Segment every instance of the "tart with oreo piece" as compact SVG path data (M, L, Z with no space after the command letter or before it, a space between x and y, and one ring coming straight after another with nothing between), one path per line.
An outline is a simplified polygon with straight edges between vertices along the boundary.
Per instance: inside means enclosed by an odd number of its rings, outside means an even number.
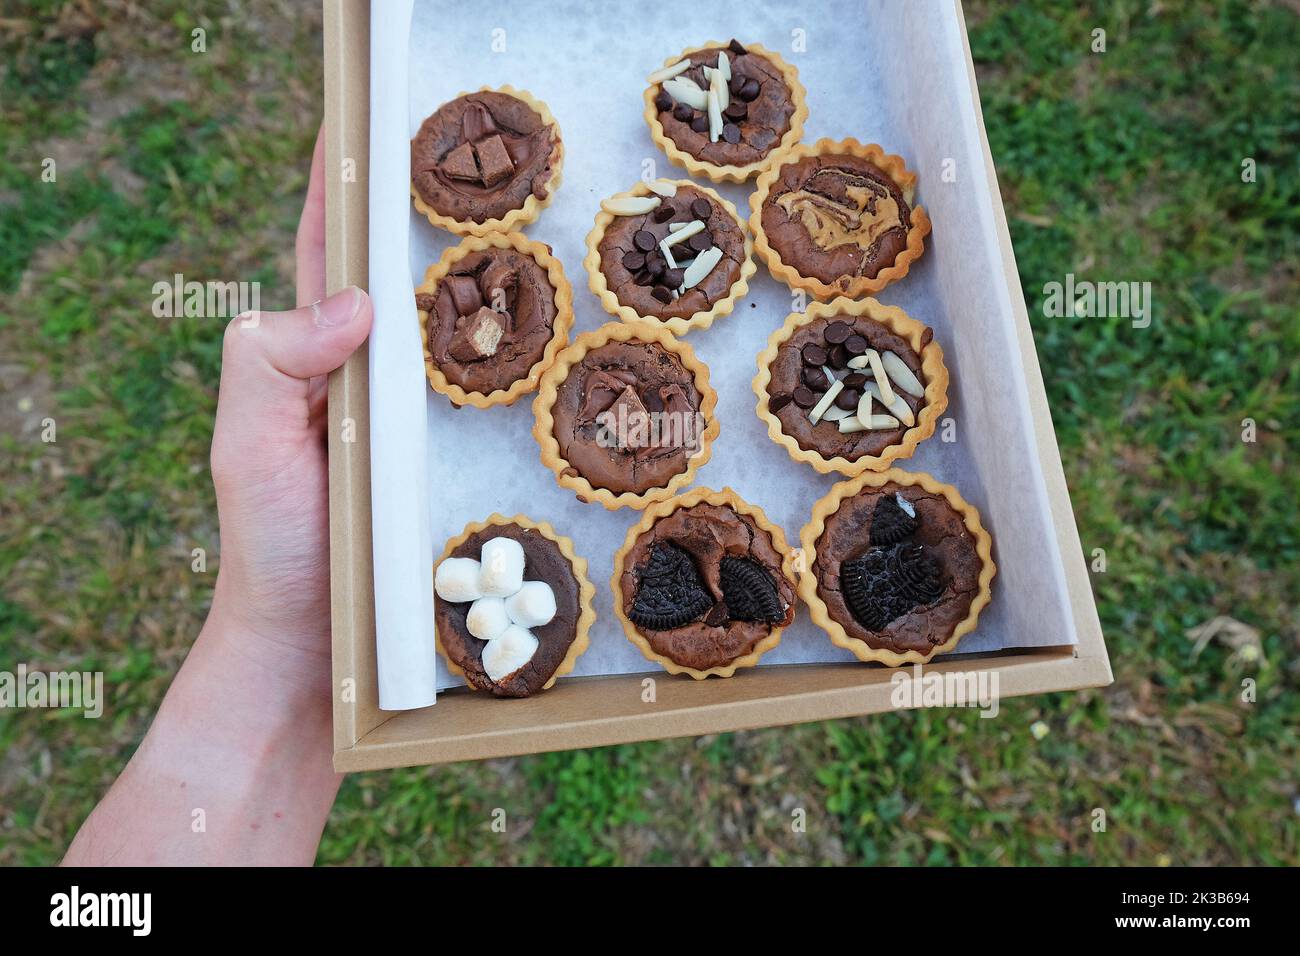
M782 154L760 175L750 199L750 225L755 235L755 247L776 279L823 300L838 296L853 298L875 293L907 274L912 263L921 256L931 225L924 207L913 204L917 178L900 157L884 153L880 146L849 139L838 141L823 139L812 145L799 145Z
M936 655L953 651L963 636L975 628L980 614L991 598L991 582L997 570L991 555L992 541L977 512L953 487L924 474L892 469L839 483L815 505L810 523L802 529L801 543L809 571L800 582L799 590L815 621L836 645L852 651L859 659L892 665L927 662Z
M622 507L641 508L670 496L692 481L696 471L709 459L711 443L719 432L715 391L710 387L708 370L688 345L675 339L667 330L642 323L611 323L584 334L558 353L553 364L543 373L534 403L534 436L539 444L542 462L555 473L558 483L585 502L597 501L610 510Z
M468 238L446 251L438 262L428 268L424 282L415 290L427 374L431 387L457 404L485 407L510 404L537 387L541 374L566 342L573 323L572 291L559 260L547 246L515 233Z
M508 518L495 513L485 521L472 523L448 542L435 570L435 630L437 647L452 672L463 677L469 687L500 697L524 698L551 687L558 678L570 672L589 643L589 630L596 617L593 609L594 587L587 577L587 562L575 554L571 539L557 534L549 524L518 515Z
M839 298L829 303L814 303L803 313L792 313L770 337L766 349L758 356L758 372L753 381L758 416L766 423L770 438L782 445L795 460L806 462L822 473L836 471L846 475L887 468L894 461L911 456L920 442L933 434L938 420L946 409L949 374L932 330L900 309L869 298L857 302Z
M799 142L808 113L804 91L796 69L774 52L754 43L742 44L734 39L727 43L712 42L683 52L650 75L644 96L645 116L653 139L675 164L681 165L692 174L716 181L744 182L764 169L779 152Z
M551 201L560 183L563 147L558 124L545 104L525 91L506 86L462 94L441 106L424 121L411 144L412 195L415 207L433 224L463 236L510 231L533 221Z
M584 262L591 288L607 312L625 321L644 321L660 324L678 336L694 328L707 328L718 317L732 313L737 300L748 292L748 281L756 271L748 228L733 206L711 189L685 180L657 180L639 183L632 189L603 201L587 240Z
M797 590L794 558L780 528L770 523L761 509L745 502L730 487L717 491L701 487L681 496L653 505L630 531L614 560L613 587L615 610L629 639L650 659L675 674L686 673L698 680L711 676L731 677L737 669L756 665L760 657L779 643L782 630L794 619Z

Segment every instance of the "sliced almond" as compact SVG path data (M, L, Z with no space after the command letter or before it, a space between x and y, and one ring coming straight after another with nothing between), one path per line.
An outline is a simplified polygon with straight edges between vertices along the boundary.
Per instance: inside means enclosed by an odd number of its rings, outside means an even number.
M641 215L651 211L661 204L661 199L657 196L632 196L603 199L600 205L603 210L617 216L626 216Z
M647 187L652 191L662 197L671 198L675 196L677 191L677 187L675 183L669 180L663 179L657 179L646 183Z
M895 393L893 402L885 403L879 392L878 386L873 382L868 382L864 388L864 395L868 393L872 394L874 398L887 408L887 410L909 428L915 424L915 416L907 402L899 395Z
M717 142L720 137L723 125L716 84L709 89L706 99L706 103L709 123L710 142Z
M679 291L684 292L698 284L710 273L720 260L722 256L721 248L714 246L699 255L686 270L682 285Z
M670 230L670 235L666 237L660 243L661 247L674 245L687 239L702 231L705 227L705 223L700 220L694 220L677 230Z
M831 422L837 422L853 416L852 411L844 409L836 405L828 409L822 416L822 421Z
M915 397L920 398L924 396L924 388L916 376L897 354L890 351L885 351L880 353L881 362L885 371L893 383L901 390Z
M864 354L864 355L853 357L855 358L848 360L847 367L852 369L859 370L866 368L869 364L868 356Z
M865 354L873 373L878 388L880 392L882 404L889 406L894 398L894 392L885 371L878 352L870 348Z
M676 100L696 109L703 110L707 108L707 96L705 91L687 77L679 76L668 80L663 83L663 89L667 92Z
M833 372L826 366L822 366L822 370L828 381L828 385L837 381L837 379Z
M814 425L818 424L824 414L832 404L844 385L838 381L833 384L816 404L810 412L809 416L810 422Z
M873 394L871 391L864 389L857 406L855 413L856 417L866 426L870 419L873 399Z
M710 91L716 90L716 94L720 111L724 111L728 108L730 100L729 79L721 70L715 69L710 77Z
M685 227L688 223L684 222L671 222L668 227L670 233L675 232Z
M692 62L688 59L682 59L682 60L653 72L647 79L649 85L658 84L677 76L690 68Z
M732 77L729 59L724 51L719 51L717 65L717 69L722 75L724 81L729 83Z
M664 256L669 268L674 269L679 268L671 252L667 239L659 243L660 250Z
M855 416L849 416L838 422L838 428L841 433L852 433L867 430L868 426Z
M900 422L894 417L890 415L871 415L869 422L869 428L873 430L887 430L896 428L900 426Z

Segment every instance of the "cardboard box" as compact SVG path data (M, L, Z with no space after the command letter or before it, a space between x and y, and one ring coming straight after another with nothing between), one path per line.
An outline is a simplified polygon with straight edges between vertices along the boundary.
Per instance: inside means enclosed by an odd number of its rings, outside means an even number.
M329 440L335 768L350 771L488 758L840 718L892 710L893 670L860 664L769 666L747 669L731 679L698 682L651 669L647 674L566 679L539 697L506 703L463 689L441 692L437 705L419 711L385 712L378 709L370 516L367 356L363 348L330 378ZM1060 459L981 115L979 126L986 175L993 199L1003 274L1008 289L1033 417L1037 451L1047 486L1078 639L1072 646L950 657L926 666L927 673L996 671L1001 697L1104 686L1112 677ZM325 121L327 169L339 169L344 156L356 161L356 182L327 177L327 279L330 292L346 284L367 285L367 189L369 69L369 4L355 0L325 0ZM978 117L979 103L973 64L966 44L966 70ZM642 702L642 685L647 675L656 678L655 702ZM355 442L342 441L347 420L355 424ZM608 576L598 571L592 578L602 584Z

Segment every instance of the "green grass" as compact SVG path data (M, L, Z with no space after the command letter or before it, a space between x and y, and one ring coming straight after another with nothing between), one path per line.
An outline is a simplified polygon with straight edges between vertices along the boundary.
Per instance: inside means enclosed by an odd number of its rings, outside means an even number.
M1300 476L1290 452L1300 439L1299 157L1300 17L1285 3L1025 5L973 1L966 6L989 134L1085 551L1105 548L1108 567L1093 582L1117 680L1108 690L1004 702L998 719L942 710L474 764L355 775L346 780L320 851L321 863L1299 863L1297 645L1300 641ZM111 705L100 722L35 711L0 716L0 863L52 863L137 744L211 601L212 576L190 572L190 548L218 549L207 453L219 369L221 321L151 316L152 284L173 274L259 280L271 309L292 299L292 238L320 108L320 20L313 4L284 13L218 3L145 5L128 20L83 21L75 5L45 1L0 30L0 339L4 429L0 434L0 664L105 670ZM1151 280L1155 305L1151 328L1135 330L1127 320L1044 318L1041 288L1069 272L1090 280ZM1259 630L1265 663L1246 665L1216 643L1194 658L1185 630L1221 613ZM208 29L208 53L190 53L190 29ZM58 443L40 442L40 420L57 419ZM1089 52L1092 28L1107 29L1107 52ZM45 156L58 160L57 183L39 181ZM1242 418L1255 419L1258 441L1242 443ZM1257 680L1257 701L1242 703L1241 681ZM1240 180L1245 157L1256 161L1257 182Z

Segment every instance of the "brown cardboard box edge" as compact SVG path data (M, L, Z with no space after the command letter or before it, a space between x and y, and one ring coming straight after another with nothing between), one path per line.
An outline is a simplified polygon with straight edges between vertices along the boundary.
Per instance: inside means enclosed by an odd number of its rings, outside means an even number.
M392 714L377 709L368 439L368 358L362 348L331 376L329 392L329 447L335 768L351 771L506 756L840 718L895 709L893 670L857 664L772 666L747 670L731 679L699 682L662 673L567 679L533 700L503 701L464 690L443 692L434 707ZM955 0L1002 255L1032 409L1037 446L1049 496L1078 635L1077 645L950 658L927 667L931 672L995 671L1001 698L1108 685L1112 677L1056 441L983 120L960 2ZM369 4L355 0L324 0L326 169L338 172L345 158L355 162L355 181L327 174L327 281L330 292L347 284L367 285L368 110L369 104ZM642 700L652 677L654 702Z

